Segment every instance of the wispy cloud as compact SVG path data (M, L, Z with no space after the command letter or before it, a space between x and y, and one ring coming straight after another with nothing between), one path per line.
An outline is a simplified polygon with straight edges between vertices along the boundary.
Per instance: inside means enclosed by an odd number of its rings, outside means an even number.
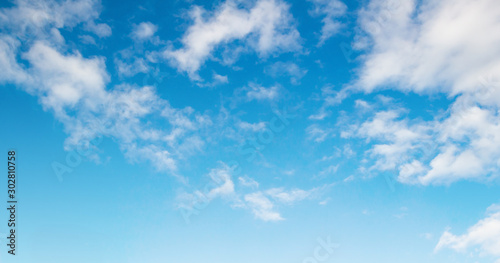
M261 189L261 184L254 179L247 176L238 176L238 182L239 188L234 185L233 178L236 171L224 163L221 163L220 167L212 169L207 176L210 180L203 189L200 189L189 192L181 191L177 197L177 207L185 211L189 211L189 214L199 213L200 207L205 207L213 200L217 198L222 198L230 204L232 208L249 210L256 218L265 221L280 221L285 219L278 210L279 206L290 206L307 199L315 199L321 197L330 185L325 185L307 190L296 188L288 190L283 187L265 189Z
M326 140L331 134L331 130L322 128L317 124L313 124L306 128L306 132L309 140L313 140L315 142L322 142Z
M335 34L339 32L343 25L342 23L338 21L338 18L345 14L347 10L347 6L342 2L338 0L309 0L314 6L310 12L312 16L323 16L322 21L323 25L321 29L321 34L318 45L321 46L325 43L326 40L330 38Z
M259 187L259 183L253 179L247 176L243 176L238 178L240 184L246 187L250 187L257 188Z
M291 84L296 85L300 84L300 80L308 73L307 69L300 68L296 63L290 62L282 62L280 61L273 64L266 69L266 73L274 77L278 77L284 75L290 77L290 80Z
M246 96L248 100L272 100L276 99L279 95L278 89L279 90L278 86L272 86L268 88L264 87L254 84L250 84L249 87L248 91L246 92Z

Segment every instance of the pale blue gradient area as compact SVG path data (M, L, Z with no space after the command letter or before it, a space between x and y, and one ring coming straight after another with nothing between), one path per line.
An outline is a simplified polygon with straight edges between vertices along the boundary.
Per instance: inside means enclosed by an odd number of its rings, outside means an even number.
M238 147L259 133L250 134L242 140L213 135L200 152L178 159L178 173L189 181L184 183L168 171L157 171L150 162L126 157L115 138L105 136L97 147L98 161L78 155L78 165L68 165L69 152L64 147L67 134L64 126L51 111L42 109L39 98L12 84L0 84L1 158L6 158L7 149L16 149L18 157L18 254L14 258L6 252L6 213L1 213L0 262L36 263L139 262L301 263L314 254L319 238L328 238L339 245L324 262L485 262L495 262L492 256L473 257L447 248L434 251L442 233L449 228L458 236L485 217L486 208L500 201L498 178L487 181L462 180L449 185L414 185L397 182L398 171L373 172L368 177L358 171L370 158L367 152L376 142L363 138L345 138L340 135L349 122L361 122L370 119L375 111L405 108L402 118L430 121L437 115L446 113L454 98L441 94L417 94L387 90L367 94L360 92L350 94L340 104L328 107L329 116L319 122L310 119L324 104L322 88L329 86L336 92L351 83L360 64L343 53L343 43L351 43L356 26L356 11L363 4L356 1L346 2L349 12L339 19L344 23L342 31L317 47L321 19L310 16L311 2L290 0L292 14L301 37L303 51L260 58L253 52L244 53L232 66L225 66L217 61L207 61L198 72L202 78L210 78L214 72L228 77L228 83L202 88L183 73L165 63L158 63L155 68L162 77L141 73L129 78L119 76L113 61L117 51L133 46L146 52L160 49L150 44L136 46L128 36L133 25L147 20L159 26L157 36L164 41L179 41L189 24L179 16L195 3L212 11L218 4L201 1L147 1L141 4L131 1L102 1L101 21L111 24L113 34L98 46L80 45L78 30L63 32L64 39L85 57L103 56L110 79L106 89L125 83L140 86L153 85L158 95L176 108L190 107L217 120L222 108L247 123L270 122L277 117L273 111L289 111L294 117L265 144L254 161ZM284 221L262 221L247 207L241 207L231 198L213 198L186 221L178 207L180 194L203 189L210 182L206 175L222 164L238 164L240 171L232 177L236 190L246 194L273 188L308 190L318 188L318 195L290 204L274 204ZM247 101L232 105L237 96L235 92L251 83L264 87L279 86L280 98L271 102ZM308 72L294 83L288 75L266 73L273 64L280 61L294 63ZM317 143L308 133L308 128L318 122L329 133ZM253 178L259 185L258 190L238 185L238 176ZM376 110L363 113L355 105L359 99L373 104ZM71 168L59 178L53 168L55 162ZM160 129L167 126L161 119L153 117L147 120ZM380 96L391 97L393 102L381 105ZM219 133L234 127L220 127ZM350 50L355 58L361 52ZM2 189L6 189L6 180L2 179ZM322 174L328 167L335 170ZM352 154L345 153L348 146ZM12 4L2 3L3 8Z

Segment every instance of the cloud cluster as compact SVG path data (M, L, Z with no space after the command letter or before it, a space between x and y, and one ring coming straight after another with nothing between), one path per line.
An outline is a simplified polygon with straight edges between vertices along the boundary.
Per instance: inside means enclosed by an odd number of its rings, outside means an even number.
M173 65L183 72L187 72L192 79L199 79L197 72L206 60L210 58L213 51L217 48L230 48L229 43L236 41L244 42L263 58L274 52L283 52L296 50L300 49L299 34L293 25L293 19L289 11L289 6L280 0L259 0L250 8L242 8L237 1L227 0L214 12L208 15L202 7L194 7L190 12L190 16L193 21L181 39L182 47L178 49L169 48L162 53ZM239 53L234 50L230 53Z
M499 121L498 116L489 110L476 106L459 107L461 98L453 104L449 114L430 121L412 120L404 116L407 110L400 108L388 110L376 111L373 116L358 124L351 125L341 133L341 137L348 138L354 137L366 139L371 148L366 153L375 161L365 172L386 171L395 170L399 171L398 181L411 184L449 184L461 180L473 180L484 181L493 178L498 170L500 157L498 131L499 133Z
M463 179L475 179L484 180L495 174L500 165L500 141L498 137L500 85L496 78L500 73L500 33L494 29L500 27L500 6L491 0L468 1L464 0L426 1L406 0L402 1L386 0L372 0L368 5L360 10L358 20L362 30L353 46L366 52L363 56L357 79L345 90L358 90L369 92L384 89L393 89L421 94L443 93L455 101L450 106L445 116L436 116L436 120L409 127L406 120L395 121L395 117L388 116L389 112L381 112L361 126L367 128L359 132L360 137L389 142L375 145L370 152L376 156L382 156L377 165L382 170L397 167L400 171L400 181L407 183L449 183ZM437 146L430 150L435 155L426 162L411 158L411 153L420 145L430 144ZM405 156L408 162L398 163L399 156ZM377 127L382 128L383 134L375 134Z
M106 69L104 57L85 58L77 51L68 50L60 31L69 30L79 26L82 31L92 31L100 37L110 35L109 26L96 23L100 7L99 2L90 0L46 1L17 1L13 7L0 10L1 26L5 33L0 35L0 83L12 83L38 97L44 109L53 112L56 118L63 123L68 137L65 144L67 149L86 144L97 137L107 137L117 141L124 153L132 160L141 160L150 161L157 169L175 174L177 169L176 160L201 149L204 144L197 132L203 128L212 125L209 116L194 112L193 108L175 109L168 102L158 97L153 87L138 87L127 84L109 87L110 77ZM163 124L161 128L150 121L151 115L160 119Z
M289 190L282 188L272 188L264 190L259 189L260 184L252 178L246 176L238 177L238 188L233 181L233 177L236 172L234 168L222 163L220 167L212 169L207 175L209 182L203 187L189 193L184 191L177 195L177 206L188 221L189 215L200 213L200 210L204 208L213 200L217 198L221 198L231 203L232 208L249 209L256 218L265 221L279 221L284 220L277 208L280 204L289 206L306 199L318 197L325 187L314 188L309 190L304 190L296 188Z

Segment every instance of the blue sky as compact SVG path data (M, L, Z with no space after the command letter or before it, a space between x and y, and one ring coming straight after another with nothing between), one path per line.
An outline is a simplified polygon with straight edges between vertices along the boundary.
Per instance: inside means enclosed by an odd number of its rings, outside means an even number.
M500 262L500 114L500 4L493 0L396 1L392 0L343 1L335 0L284 1L280 0L172 1L69 1L2 1L0 12L0 105L2 114L1 149L18 151L18 255L10 256L5 249L0 255L1 262L298 262ZM4 236L9 230L3 223L0 231Z

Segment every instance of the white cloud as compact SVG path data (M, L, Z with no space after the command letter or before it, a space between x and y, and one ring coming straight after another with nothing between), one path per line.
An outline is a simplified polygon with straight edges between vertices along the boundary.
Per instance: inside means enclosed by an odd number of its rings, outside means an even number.
M306 132L309 140L314 140L314 142L322 142L330 135L331 131L328 129L324 130L326 129L320 128L321 127L317 124L312 124L306 128Z
M345 88L339 91L335 91L332 86L328 85L325 85L321 90L321 95L319 96L323 101L323 103L321 107L318 112L309 116L308 118L312 120L322 120L329 116L331 112L327 109L330 107L338 104L347 96L347 92Z
M279 213L274 210L274 204L261 192L256 192L249 194L245 195L244 199L247 202L256 218L260 219L264 221L279 221L283 219Z
M154 145L150 145L139 148L134 144L127 145L125 150L128 157L132 158L135 160L149 160L155 167L159 171L176 171L177 169L176 161L175 160L170 152L164 149L158 147Z
M467 230L465 234L456 236L448 231L444 232L435 248L436 251L446 248L452 249L458 252L465 252L470 249L475 248L479 248L480 255L490 255L496 257L500 261L500 212L497 211L490 214L485 218L481 220Z
M81 43L91 45L97 45L97 43L94 37L89 35L83 35L79 36L79 41L80 39Z
M210 180L202 189L198 189L190 193L182 192L177 195L177 207L191 211L195 211L207 205L213 200L217 198L222 198L231 203L231 207L238 208L249 209L256 218L265 221L280 221L284 219L276 208L276 204L291 205L307 198L311 198L318 193L320 188L314 188L310 190L294 189L288 191L283 188L272 188L264 191L254 190L259 188L259 183L253 179L247 176L242 176L238 177L239 184L244 187L237 191L232 178L234 170L222 162L221 167L213 169L209 172L208 176ZM248 190L253 191L248 194Z
M432 138L428 140L418 138L419 143L435 144L437 149L432 149L435 156L428 161L413 162L405 149L399 146L399 153L409 159L401 165L400 181L424 184L447 184L463 179L484 181L494 176L500 165L500 140L497 136L500 122L498 111L500 107L500 83L496 77L500 74L500 34L496 28L500 27L500 22L497 18L500 14L500 6L493 0L468 1L464 0L426 1L415 1L373 0L359 12L359 24L363 30L358 36L354 48L364 49L365 53L362 58L362 65L358 72L358 78L345 91L355 88L367 92L387 88L415 92L420 94L443 93L456 100L449 107L447 116L436 116L436 121L425 123ZM387 152L394 150L395 156L398 151L393 147L382 146L372 151ZM410 151L415 144L405 144Z
M315 176L313 177L318 178L323 178L332 175L336 174L339 167L338 163L337 165L331 165L323 169Z
M223 198L232 202L234 207L239 207L240 201L235 192L235 186L232 177L233 169L224 163L221 163L220 167L212 169L210 171L206 176L210 180L200 189L195 189L192 193L182 192L177 195L177 206L178 208L187 210L192 212L205 206L213 200L217 198Z
M324 44L326 40L333 36L335 34L339 32L343 25L337 19L346 13L347 9L346 5L340 1L336 0L310 0L314 5L314 9L310 11L312 16L323 16L322 22L323 24L321 31L320 39L318 45L320 46Z
M143 41L152 38L158 29L158 26L153 24L150 22L141 22L140 24L136 25L133 26L133 29L131 35L132 38L138 41Z
M52 33L62 28L71 28L81 23L88 23L86 30L94 32L100 36L106 36L110 34L109 26L102 24L95 24L94 21L99 15L100 11L100 3L96 0L52 1L54 0L16 0L12 8L4 8L0 10L0 26L12 35L15 35L23 39L34 36L39 39L53 39Z
M367 144L371 145L369 149L365 153L372 159L366 161L369 168L364 172L373 172L378 171L383 172L398 169L399 173L398 180L403 183L421 183L418 178L424 175L428 169L422 162L427 160L435 153L437 146L432 140L435 135L434 122L427 122L410 120L401 117L406 110L400 108L375 112L374 116L369 118L362 123L349 126L348 130L342 132L342 137L346 138L353 137L364 138ZM355 154L350 147L344 149L345 154L351 155ZM415 159L417 155L419 159Z
M11 37L7 36L1 36L0 39L0 83L7 82L20 83L24 82L29 81L29 75L25 72L21 65L18 64L16 60L16 53L20 45L19 41Z
M426 122L405 119L401 119L402 110L391 110L377 112L373 118L366 121L359 126L355 125L349 129L357 130L354 136L366 138L368 143L374 142L368 153L374 158L375 163L369 170L385 171L395 169L399 170L398 180L403 183L417 184L448 184L461 180L471 180L484 181L494 178L500 164L500 117L489 109L468 103L465 97L459 97L453 105L449 115ZM348 135L352 137L352 132L343 132Z
M77 103L82 102L90 107L96 107L94 99L103 100L105 96L105 92L104 88L109 79L105 69L104 59L100 58L85 59L79 54L64 56L54 49L41 42L36 42L23 57L29 61L32 66L29 71L38 85L31 85L29 90L40 96L43 105L54 110L59 115L65 106L75 107Z
M272 188L265 191L266 195L270 196L271 197L278 202L290 205L298 201L304 200L305 199L311 196L316 190L317 189L313 189L308 191L300 189L293 189L289 191L286 191L282 188Z
M247 176L243 176L245 177L239 177L238 179L240 184L246 187L258 188L259 187L259 183L253 179Z
M213 77L214 81L215 84L219 84L228 83L228 77L224 75L220 75L216 73L213 73Z
M449 118L442 122L437 128L441 131L438 139L446 145L438 156L430 163L431 169L427 175L421 179L424 183L439 180L447 182L453 182L457 180L471 178L485 178L490 175L494 176L496 170L498 171L500 156L500 119L498 113L490 109L473 105L462 104L462 98L459 98L453 107Z
M412 162L406 163L400 166L399 169L399 174L398 179L400 182L407 183L411 183L414 181L412 181L415 176L420 175L426 170L422 163L421 162L417 160L413 160Z
M98 17L100 5L98 1L92 0L59 1L45 0L36 0L32 1L20 0L16 0L11 8L0 8L0 29L3 33L0 39L0 82L13 82L19 84L31 81L29 75L16 60L16 56L20 54L20 49L25 50L29 49L33 42L42 40L50 43L54 46L58 46L64 43L64 39L61 35L60 30L65 29L71 29L79 24L95 25L94 20ZM86 30L91 31L95 31L92 27L86 26ZM101 24L97 27L103 28L105 24Z
M249 84L249 89L246 93L246 96L249 101L254 100L272 100L276 99L279 95L279 91L278 93L279 88L278 86L274 86L267 88L253 84Z
M222 75L218 74L215 72L213 72L211 80L212 81L208 81L199 79L196 83L197 86L202 87L214 87L220 85L229 83L229 79L227 75Z
M488 207L486 211L488 215L489 214L493 214L499 212L500 212L500 204L492 204L492 205Z
M369 38L371 45L356 85L367 91L385 86L389 86L406 91L411 90L417 92L433 92L440 91L452 94L474 92L478 85L478 78L492 72L500 73L500 33L495 29L500 26L500 22L496 19L500 14L500 6L493 0L468 1L464 0L424 1L419 6L415 0L398 1L394 0L374 0L360 12L359 17L360 24Z
M86 26L86 29L94 33L99 37L101 37L101 38L110 36L112 34L112 30L110 26L106 24L103 23L97 24L93 21L89 21Z
M208 198L212 199L218 196L224 196L233 195L234 193L234 184L231 177L231 168L227 166L222 167L224 168L214 169L209 173L209 178L210 176L211 180L218 184L219 184L219 186L214 188L208 193Z
M287 205L289 206L306 199L311 199L319 197L321 195L321 191L326 189L328 185L325 186L313 188L309 190L305 190L296 188L289 190L284 189L283 187L277 188L271 188L264 191L258 191L244 196L246 206L250 208L256 217L265 221L274 221L285 220L277 210L276 212L275 204Z
M430 162L431 170L422 177L419 178L422 184L429 184L430 182L441 183L450 183L462 179L474 178L483 173L482 161L477 157L473 151L467 150L461 152L454 146L447 147Z
M328 203L331 199L332 198L328 198L324 200L319 202L318 204L321 205L327 205Z
M367 102L363 100L359 99L355 101L355 107L359 109L365 110L369 110L371 109L371 105Z
M343 183L344 181L345 183L353 181L355 178L353 175L351 175L343 179Z
M296 50L300 48L298 31L293 27L288 5L279 0L258 0L251 9L239 8L237 2L229 0L221 5L218 9L208 16L205 10L197 6L190 11L190 16L193 22L184 35L181 40L183 47L178 49L168 48L163 55L176 67L181 71L187 72L192 79L199 79L197 72L215 49L221 46L228 48L227 44L236 40L243 40L263 57L275 52Z
M342 155L343 153L343 158L348 158L352 157L357 154L352 150L352 149L350 145L351 144L345 144L343 148Z
M306 199L311 199L320 197L323 191L331 185L326 185L306 190L296 188L288 190L282 187L263 190L259 190L260 185L256 180L245 175L238 177L238 185L241 187L236 187L232 179L236 171L222 162L221 167L213 169L209 172L208 176L210 180L202 189L198 189L188 193L183 191L177 195L177 207L183 209L196 212L216 198L222 198L230 203L231 207L237 209L248 209L258 219L265 221L279 221L284 220L276 206L283 205L289 206Z
M147 73L150 68L149 67L146 61L142 58L134 57L130 63L118 58L115 58L114 61L118 74L122 76L130 77L135 75L139 73Z
M250 123L242 121L239 121L238 124L237 124L240 129L245 130L249 130L255 132L260 131L266 128L266 122Z
M398 120L401 113L394 110L377 112L372 119L363 123L357 132L358 136L387 142L388 143L374 145L370 151L371 156L379 156L381 157L372 168L384 171L394 169L400 162L404 162L406 157L411 150L421 146L421 141L426 138L426 126L417 124L409 126L407 120Z
M99 2L82 0L57 2L49 0L45 1L17 1L13 7L0 9L0 26L7 35L0 36L0 70L0 82L12 83L38 97L45 110L54 112L56 119L63 123L64 129L68 136L65 142L65 148L69 150L81 146L91 147L88 142L102 136L112 138L131 161L148 161L158 170L176 175L177 160L201 149L204 143L196 133L205 127L210 126L211 122L207 116L197 113L192 109L175 109L166 101L158 97L152 87L137 87L130 85L121 85L109 87L110 78L106 70L104 58L98 56L87 58L65 46L65 41L60 32L80 26L83 30L92 31L101 37L109 35L108 27L95 22L99 14ZM162 122L161 127L147 117L156 115ZM165 125L165 118L170 126Z

